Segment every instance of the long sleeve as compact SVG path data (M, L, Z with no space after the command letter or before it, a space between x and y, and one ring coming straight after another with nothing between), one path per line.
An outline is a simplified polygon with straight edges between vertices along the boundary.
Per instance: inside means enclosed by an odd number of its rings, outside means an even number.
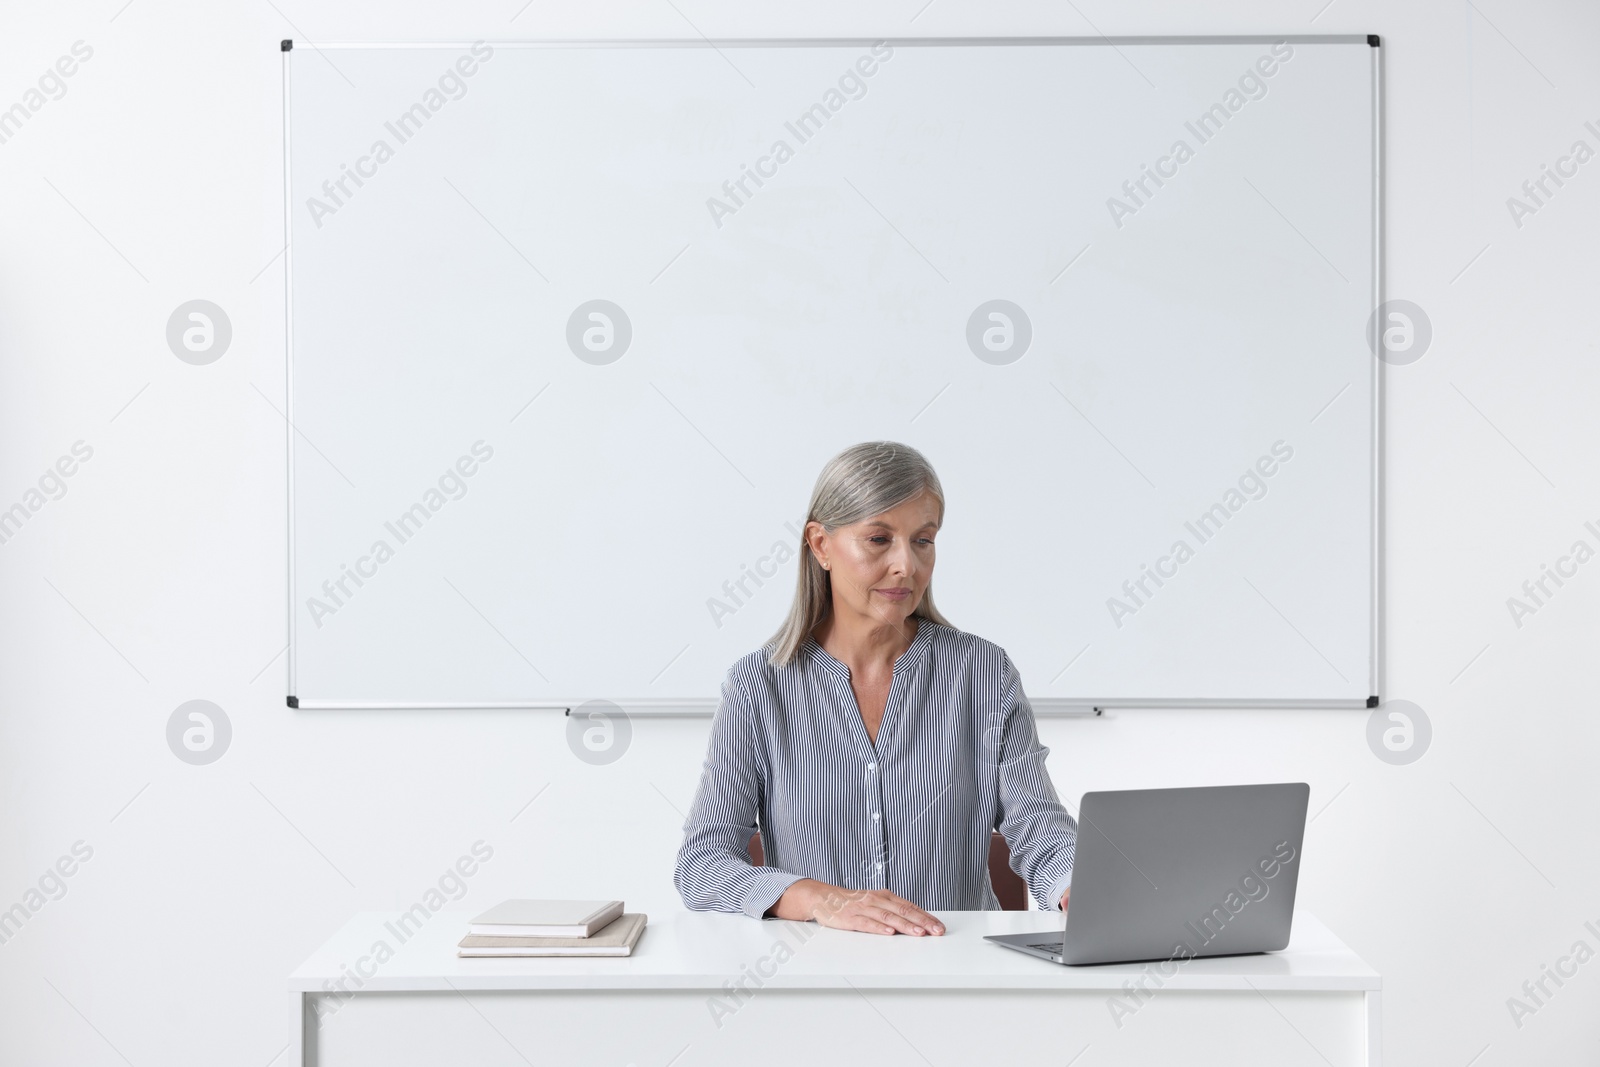
M1060 802L1045 765L1050 749L1039 741L1032 709L1022 689L1019 674L1007 655L1003 663L1007 681L1002 706L1005 710L1001 727L997 773L1001 816L998 828L1010 848L1011 866L1027 883L1041 910L1060 910L1060 898L1070 884L1077 832L1076 822Z
M677 859L674 882L686 907L696 911L742 912L758 920L801 875L751 863L748 844L755 831L763 787L749 701L731 671L722 684L719 705L713 717L701 779L684 826L685 835Z

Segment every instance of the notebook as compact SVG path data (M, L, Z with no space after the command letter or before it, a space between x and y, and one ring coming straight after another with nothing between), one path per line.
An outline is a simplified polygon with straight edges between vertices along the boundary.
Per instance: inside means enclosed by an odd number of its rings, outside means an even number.
M626 956L630 956L646 925L647 916L642 913L625 913L594 935L587 937L517 937L468 935L458 943L458 957Z
M619 900L579 900L513 899L504 901L472 919L469 928L469 935L490 936L584 938L590 936L623 914L624 903Z

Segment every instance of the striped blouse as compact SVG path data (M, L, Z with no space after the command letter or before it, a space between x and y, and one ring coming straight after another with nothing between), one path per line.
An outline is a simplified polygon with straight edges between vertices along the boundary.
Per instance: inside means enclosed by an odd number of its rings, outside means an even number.
M912 643L897 661L876 743L869 738L844 665L808 636L796 659L780 669L769 666L766 647L737 660L723 682L699 785L686 821L673 880L687 908L763 916L791 884L806 877L851 889L887 889L926 910L999 910L987 871L991 831L998 829L1009 845L1011 866L1027 883L1039 908L1056 909L1069 884L1078 825L1059 801L1044 763L1050 750L1040 742L1018 672L1000 645L920 617ZM752 866L748 844L759 825L765 866Z

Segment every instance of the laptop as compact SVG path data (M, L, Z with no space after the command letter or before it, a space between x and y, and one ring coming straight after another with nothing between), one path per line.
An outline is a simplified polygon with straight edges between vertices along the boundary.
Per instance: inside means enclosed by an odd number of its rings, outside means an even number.
M988 936L984 939L1063 965L1150 961L1282 951L1289 941L1309 792L1306 782L1091 792L1082 798L1068 907L1063 930Z

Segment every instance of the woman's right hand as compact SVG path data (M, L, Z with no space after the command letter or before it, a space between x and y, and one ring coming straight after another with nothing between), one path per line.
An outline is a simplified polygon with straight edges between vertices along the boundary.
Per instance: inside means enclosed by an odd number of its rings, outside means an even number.
M914 936L942 935L946 928L937 918L901 897L886 890L850 890L813 879L803 879L792 884L779 899L771 911L776 919L816 920L819 925L840 929L883 934L903 933Z

